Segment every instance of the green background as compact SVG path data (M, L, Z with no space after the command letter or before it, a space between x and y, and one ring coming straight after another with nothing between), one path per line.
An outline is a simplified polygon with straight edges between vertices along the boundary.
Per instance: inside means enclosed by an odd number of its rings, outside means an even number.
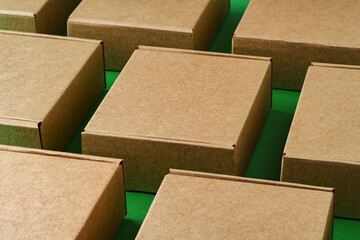
M264 127L248 169L246 173L246 177L274 180L278 181L280 177L281 161L283 150L300 93L292 91L276 90L273 90L273 106L268 116ZM133 192L126 192L128 213L120 227L114 239L134 239L149 208L154 198L153 194ZM211 51L231 53L231 40L234 32L250 0L231 0L231 11L224 22L210 50ZM95 105L64 151L70 152L81 153L81 141L80 134L104 97L120 73L116 72L106 71L107 87ZM360 239L360 221L336 218L334 219L334 239L338 240L343 239Z

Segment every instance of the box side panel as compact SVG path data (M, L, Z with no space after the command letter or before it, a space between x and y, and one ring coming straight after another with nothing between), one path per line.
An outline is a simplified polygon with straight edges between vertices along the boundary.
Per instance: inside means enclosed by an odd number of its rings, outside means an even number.
M106 69L109 70L121 71L129 59L133 52L140 45L180 48L185 49L192 49L193 45L192 38L193 37L191 32L177 32L149 29L114 26L103 24L93 24L69 19L68 24L68 36L104 40Z
M38 124L34 123L20 124L8 124L2 121L0 121L0 144L19 146L25 147L36 148L41 148L41 137L40 139Z
M61 150L64 148L85 117L86 115L103 91L105 87L105 80L103 62L103 50L100 43L94 52L80 71L73 81L64 92L61 97L43 121L42 130L43 149Z
M123 165L120 165L97 203L91 213L85 224L76 239L112 239L115 235L118 229L126 214L126 210L125 189L124 184Z
M233 53L240 54L246 54L258 56L265 56L273 58L274 68L273 78L274 80L273 87L276 88L291 90L301 90L306 74L308 68L312 62L335 63L339 64L360 65L360 47L356 48L344 47L336 47L319 45L315 45L277 41L258 39L252 39L240 38L235 36L233 39Z
M65 31L67 19L71 13L82 0L48 0L45 4L39 11L36 15L36 27L38 33L59 34L63 33Z
M35 33L36 31L35 16L30 14L29 15L25 15L6 13L1 13L0 11L0 29L17 31L26 32L31 32Z
M246 120L235 145L235 150L234 154L235 162L235 175L243 176L245 174L258 140L271 107L272 89L272 67L269 63L269 67L257 94L254 102L249 112Z
M193 49L198 50L208 50L213 42L216 35L224 20L228 14L230 10L230 4L229 0L211 0L201 15L198 21L193 30L193 39L194 37L193 44L194 44Z
M330 207L329 206L329 211L328 216L324 233L324 240L332 240L333 238L333 234L334 216L334 196L333 196Z
M158 189L165 175L169 173L170 168L184 169L189 170L207 172L212 172L226 174L233 174L233 150L218 148L168 142L153 141L149 140L124 138L95 134L84 132L82 135L82 150L84 154L121 158L125 159L124 163L126 183L126 189L147 192L156 192Z
M282 164L281 181L305 184L328 187L332 187L336 189L335 206L335 211L334 215L337 217L360 219L360 184L359 186L360 178L360 165L337 162L333 162L309 160L284 157Z

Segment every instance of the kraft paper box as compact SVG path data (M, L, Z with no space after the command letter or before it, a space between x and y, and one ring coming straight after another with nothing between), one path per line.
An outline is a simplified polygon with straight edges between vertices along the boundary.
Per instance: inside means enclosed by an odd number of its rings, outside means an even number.
M103 48L100 41L78 39L26 33L19 33L7 31L0 31L0 144L13 145L28 147L60 150L64 148L105 87Z
M159 190L137 235L137 240L152 239L248 239L256 240L271 239L323 239L332 240L334 192L332 188L322 188L296 184L291 184L269 181L195 172L171 170L169 175L165 177Z
M68 23L68 35L70 36L104 40L105 46L106 69L120 71L124 66L134 51L141 45L187 49L204 50L208 50L214 39L223 21L229 12L230 6L230 0L185 0L179 1L157 0L146 1L140 0L83 0L69 18Z
M0 0L0 29L9 30L38 33L60 34L65 31L67 19L71 13L82 0Z
M359 111L360 105L360 66L335 65L315 63L309 68L306 78L284 151L281 180L283 181L331 187L336 188L335 216L360 219L360 146L360 127L359 123L360 115Z
M121 160L107 158L57 152L0 145L0 190L1 194L0 201L0 239L112 239L121 223L126 213L123 167Z
M196 51L148 47L142 47L136 50L82 134L82 149L85 154L116 157L124 159L126 184L128 190L155 192L170 168L176 168L236 175L244 175L271 105L271 59Z
M321 1L305 0L251 0L249 5L235 33L233 40L233 53L260 56L272 57L274 60L274 70L273 74L274 82L274 88L294 90L301 90L307 69L312 62L319 62L356 65L360 65L360 0L344 0L340 1L334 0Z

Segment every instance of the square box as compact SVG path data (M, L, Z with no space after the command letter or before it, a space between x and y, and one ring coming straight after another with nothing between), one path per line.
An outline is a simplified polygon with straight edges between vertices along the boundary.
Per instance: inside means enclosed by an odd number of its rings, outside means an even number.
M271 105L271 59L196 51L146 47L136 50L105 98L82 133L82 149L85 154L115 157L125 159L125 173L127 190L154 192L158 189L164 176L168 173L169 168L176 168L236 175L244 175Z
M332 239L333 223L333 211L334 193L332 188L322 188L296 184L292 184L220 175L175 170L171 170L164 180L137 235L136 240L153 239L265 239Z
M38 33L61 34L65 31L67 19L71 13L82 0L9 0L2 0L0 3L0 29L9 30Z
M141 45L186 49L207 50L211 45L219 29L230 10L230 0L184 0L180 1L156 0L147 1L139 0L83 0L69 18L68 23L68 34L69 36L104 40L105 46L106 69L120 71L124 66L135 50Z
M359 112L360 104L360 66L335 65L318 63L314 63L309 68L304 85L286 143L282 165L281 181L293 182L336 188L335 216L340 217L360 219L360 157L360 127L359 122L360 116Z
M112 239L119 227L126 213L126 208L124 178L122 160L41 150L0 145L0 190L1 194L0 201L0 239Z
M274 70L273 75L275 88L294 90L301 90L305 77L307 69L312 62L319 62L354 65L360 65L360 1L356 0L345 0L341 1L333 0L322 1L304 0L251 0L249 5L235 33L233 40L233 53L260 56L266 56L274 58Z
M28 147L62 150L73 135L91 108L105 88L105 76L103 54L103 47L101 41L79 39L27 33L21 33L6 31L0 31L0 85L0 144L13 145Z

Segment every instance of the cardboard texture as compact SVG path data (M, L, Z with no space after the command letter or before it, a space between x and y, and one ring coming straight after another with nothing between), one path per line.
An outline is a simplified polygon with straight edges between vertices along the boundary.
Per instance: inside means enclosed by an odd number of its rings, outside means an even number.
M159 48L143 47L135 51L128 63L95 113L82 134L82 153L125 158L125 172L127 189L150 192L155 192L170 168L175 168L240 175L244 174L271 105L271 59L194 51Z
M319 62L356 65L360 65L360 0L342 0L344 1L330 0L325 1L319 0L251 0L251 1L235 33L233 40L233 53L260 56L268 56L274 58L274 88L294 90L301 90L307 69L312 62Z
M70 14L82 0L10 0L0 0L0 29L9 30L38 33L59 34L64 33L66 26L66 22Z
M31 149L0 145L0 239L112 239L126 214L126 209L123 167L122 160L114 159Z
M172 170L164 179L160 188L137 235L136 240L153 239L280 239L332 239L334 189L326 188L320 188L303 185L291 184L269 181L202 173Z
M180 1L156 0L147 1L139 0L83 0L69 18L68 23L68 35L70 36L104 40L105 44L106 69L120 71L124 66L134 51L140 45L167 47L186 49L207 50L213 42L217 32L228 13L230 8L230 4L229 0L184 0Z
M340 217L360 219L360 157L360 127L359 123L360 115L358 110L360 106L360 66L332 65L315 63L309 68L306 78L284 151L281 180L283 181L331 187L336 188L335 216Z
M105 76L103 54L103 47L100 41L86 40L25 33L19 33L7 31L0 31L0 73L0 144L15 145L28 147L60 150L64 148L82 121L105 87Z

